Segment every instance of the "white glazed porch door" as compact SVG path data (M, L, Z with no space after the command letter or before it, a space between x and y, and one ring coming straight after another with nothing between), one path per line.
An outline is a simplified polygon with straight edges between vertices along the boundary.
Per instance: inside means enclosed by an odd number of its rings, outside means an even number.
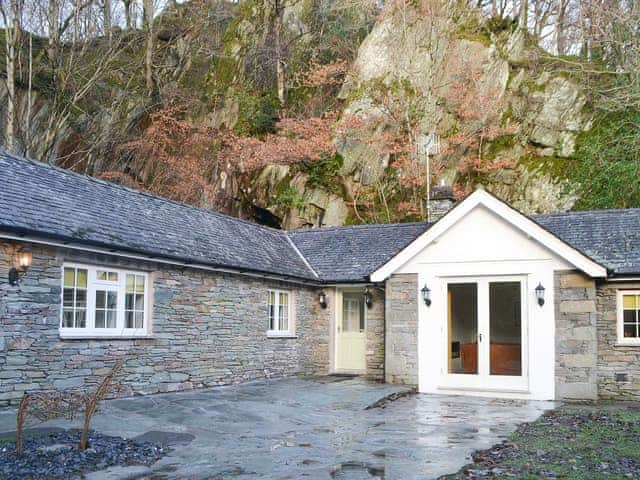
M441 387L455 389L488 390L521 390L527 388L527 327L525 301L526 277L517 276L513 277L495 277L461 278L446 280L445 287L447 307L442 329L444 342Z

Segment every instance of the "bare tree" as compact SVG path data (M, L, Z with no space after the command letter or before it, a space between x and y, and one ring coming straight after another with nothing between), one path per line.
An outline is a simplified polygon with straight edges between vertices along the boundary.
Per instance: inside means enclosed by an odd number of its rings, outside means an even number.
M566 11L567 7L567 0L557 0L557 8L555 18L555 35L556 53L559 55L564 55L566 52L565 20Z
M22 11L22 5L21 0L9 0L0 3L0 11L5 27L5 47L7 96L8 98L6 112L5 145L7 151L14 152L15 144L16 110L16 69L17 55L20 44L21 30L20 22Z
M154 9L153 0L143 0L143 25L146 35L145 64L145 76L147 92L150 97L154 92L153 67L154 39L154 31L153 27L154 15Z
M103 0L103 14L104 34L107 39L109 43L111 43L112 33L112 23L111 0Z
M132 27L132 15L133 1L131 0L122 0L123 5L124 9L125 21L125 28L129 31Z

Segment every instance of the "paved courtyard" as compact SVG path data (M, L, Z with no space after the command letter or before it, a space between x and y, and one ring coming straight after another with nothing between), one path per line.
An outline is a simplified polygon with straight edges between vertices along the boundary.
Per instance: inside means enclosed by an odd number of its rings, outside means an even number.
M90 475L90 479L110 478L197 479L301 479L426 479L453 472L468 462L471 452L497 443L513 430L518 423L534 420L545 410L553 407L552 402L529 402L417 394L403 397L377 408L365 408L389 394L404 392L403 387L371 383L355 378L328 377L311 379L298 378L253 382L241 385L104 402L101 412L94 417L92 427L106 434L149 440L169 445L173 450L150 468L138 467L116 468ZM15 429L13 412L3 411L0 415L0 432ZM73 425L63 419L46 423L46 426L67 428Z

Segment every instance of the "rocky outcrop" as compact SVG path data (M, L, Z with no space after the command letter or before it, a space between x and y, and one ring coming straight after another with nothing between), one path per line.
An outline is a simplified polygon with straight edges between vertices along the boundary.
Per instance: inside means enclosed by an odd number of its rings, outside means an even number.
M574 155L577 135L591 127L591 121L584 108L586 99L578 84L572 80L545 68L537 48L526 46L524 36L520 30L509 28L499 32L488 32L479 19L457 18L454 12L433 8L427 12L396 12L378 23L360 47L353 74L344 85L341 95L347 102L345 112L366 117L379 114L381 98L397 96L397 84L409 84L416 95L404 104L406 115L418 115L414 125L419 136L434 132L439 135L444 146L438 158L447 167L444 176L450 181L457 180L472 188L468 180L457 178L460 163L469 153L468 145L458 145L450 141L454 136L471 136L480 129L487 131L502 129L504 133L495 137L488 134L479 154L486 163L511 161L513 166L500 168L483 176L482 183L526 212L547 212L569 209L576 200L575 189L539 167L538 159L567 159ZM350 140L340 142L339 149L344 158L344 172L371 182L371 175L381 175L389 161L374 142ZM477 96L477 108L487 110L479 115L460 115L461 92L455 91L465 74L473 81L471 95ZM393 128L392 123L377 126L377 129Z
M468 189L480 183L526 212L547 212L570 209L576 199L575 186L557 178L543 164L568 161L574 154L578 135L592 126L585 108L586 99L577 82L543 63L538 48L528 46L522 33L509 24L490 32L481 18L442 7L435 0L423 6L385 12L362 43L355 63L339 94L342 120L351 116L387 118L349 137L336 134L336 145L340 156L338 169L326 174L322 165L312 172L305 166L271 165L256 173L239 174L223 168L207 187L203 206L246 217L256 210L270 218L268 223L288 228L366 221L391 221L388 210L396 208L401 200L385 204L388 214L361 218L350 205L362 191L371 190L389 173L388 131L409 127L417 144L434 131L441 139L442 150L434 159L445 167L437 174ZM270 39L264 25L271 13L260 1L235 8L228 3L210 2L204 7L188 1L158 17L157 98L149 99L145 92L129 89L128 81L109 85L112 90L91 97L88 107L60 122L53 146L39 140L26 150L21 138L44 139L52 109L44 94L33 91L29 126L25 123L28 102L23 90L18 95L19 138L17 150L44 161L53 161L93 175L109 170L118 146L134 140L144 129L150 110L170 102L175 94L192 97L193 107L187 114L190 119L219 130L234 130L237 134L260 136L271 130L245 131L237 126L254 118L254 107L273 95L271 66L266 63L264 46ZM452 141L455 136L472 138L480 131L503 130L500 135L485 135L478 155L483 161L500 166L473 177L461 175L461 166L473 153L469 145ZM285 10L284 20L287 39L294 39L301 56L308 54L304 31L310 3L304 0ZM466 95L475 99L480 114L469 116L460 111ZM6 87L0 78L0 118L4 118ZM200 29L189 29L195 16L207 18ZM132 176L142 178L139 165L129 165ZM273 123L278 107L272 112L259 112ZM461 82L465 76L473 79L473 89ZM74 152L82 152L83 162L74 157ZM302 100L322 104L317 98Z

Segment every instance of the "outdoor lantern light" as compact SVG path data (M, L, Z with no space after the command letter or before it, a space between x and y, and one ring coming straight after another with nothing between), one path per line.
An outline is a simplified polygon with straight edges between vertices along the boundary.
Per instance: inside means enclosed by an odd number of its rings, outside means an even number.
M327 307L326 293L325 295L324 291L321 291L318 296L318 300L320 305L323 309Z
M543 306L545 302L544 298L545 292L545 288L540 282L536 288L535 287L535 292L538 303L541 306Z
M423 288L421 289L422 297L426 306L430 306L431 304L431 291L426 284L425 284Z
M16 257L18 267L11 268L9 272L9 283L14 286L18 284L21 277L24 276L31 265L32 261L32 252L29 247L23 246L18 251Z
M372 295L368 287L366 287L364 293L364 300L367 307L370 308L372 305Z

